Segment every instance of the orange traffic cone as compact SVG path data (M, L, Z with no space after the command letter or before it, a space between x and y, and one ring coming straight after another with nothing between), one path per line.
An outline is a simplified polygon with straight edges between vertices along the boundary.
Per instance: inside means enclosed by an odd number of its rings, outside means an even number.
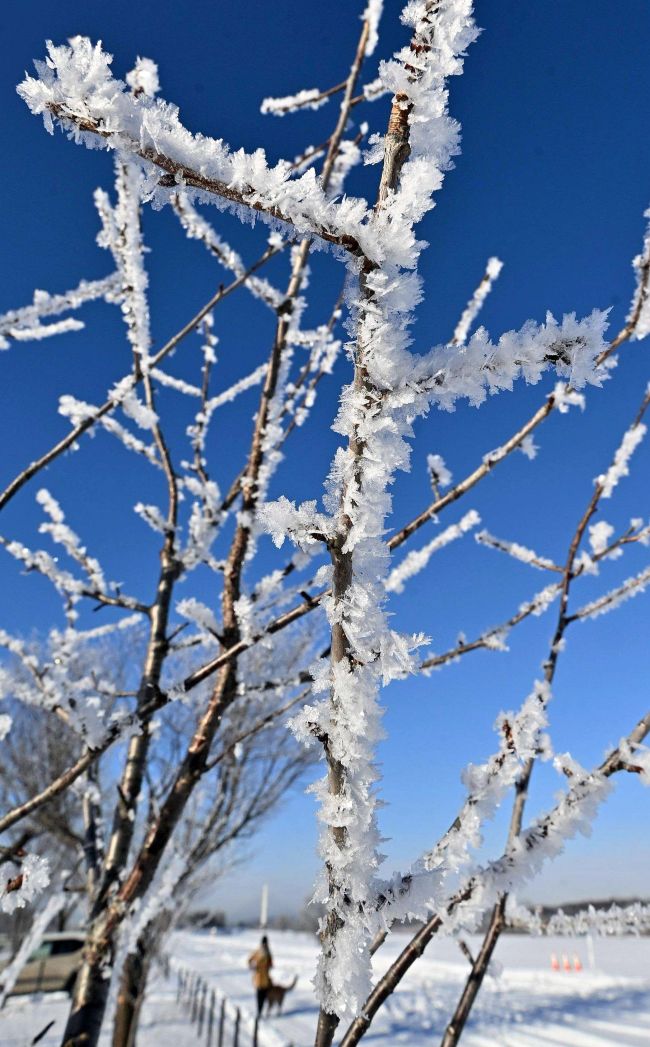
M563 953L562 958L562 964L564 972L570 972L572 968L567 955Z
M583 970L582 964L578 955L574 953L573 960L573 967L574 971L579 972Z
M560 965L556 954L552 952L550 961L551 963L551 969L555 971L560 971Z

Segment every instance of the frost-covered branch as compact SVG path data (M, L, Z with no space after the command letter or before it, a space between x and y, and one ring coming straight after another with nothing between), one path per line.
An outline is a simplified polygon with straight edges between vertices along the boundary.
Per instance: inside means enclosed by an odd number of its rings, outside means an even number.
M265 714L255 721L253 725L228 739L227 746L221 748L220 752L206 764L208 772L233 754L239 746L255 737L272 724L286 716L287 712L304 703L310 692L310 688L305 688L287 702ZM269 689L277 689L271 685ZM253 689L247 689L247 694Z
M650 295L649 291L650 277L650 224L646 230L642 252L633 259L633 267L636 273L637 283L635 293L625 325L619 338L627 331L629 336L640 340L650 334ZM650 209L643 216L650 219Z
M185 678L183 688L189 691L235 658L249 649L262 639L276 634L322 605L322 601L330 595L330 589L311 594L304 594L303 599L296 606L269 622L259 633L221 653ZM543 613L560 592L561 583L554 583L543 590L529 601L521 605L517 613L501 625L488 630L475 641L460 644L444 654L427 659L421 663L421 668L433 668L453 659L458 654L483 647L495 647L503 638L503 631L517 624L526 617ZM387 545L390 551L397 548L409 539L430 517L431 513L426 511L388 540ZM635 540L631 535L620 539L595 559L603 558L616 545ZM448 501L444 494L434 505L439 512L455 500ZM283 576L295 568L290 562L283 572ZM575 565L576 574L583 573L583 565ZM646 528L637 537L645 543Z
M560 324L548 313L544 324L527 323L518 331L512 331L502 335L497 343L492 343L486 331L481 328L470 339L462 354L452 345L437 348L416 363L408 384L415 385L433 402L445 409L451 409L459 398L467 399L474 407L483 403L487 396L505 390L511 390L516 379L523 378L528 384L536 384L549 366L553 366L559 376L566 379L575 390L587 384L600 385L608 373L597 362L606 348L603 337L606 326L606 313L595 309L590 316L578 321L575 314L566 314Z
M482 768L470 769L474 786L462 810L446 836L412 873L399 877L386 887L380 899L388 921L406 914L423 918L428 904L440 916L445 908L430 899L440 898L450 871L454 872L466 862L468 847L481 841L478 835L484 814L489 817L505 788L516 782L515 798L508 840L508 855L519 848L522 817L532 768L539 752L531 750L513 771L514 778L502 777L502 767L507 766L504 754L516 752L516 745L508 745L507 737L505 748ZM567 615L566 608L572 581L582 573L583 567L576 560L577 550L602 493L602 486L597 488L579 522L570 544L562 581L547 589L554 596L561 595L561 605L556 628L545 665L545 681L537 686L531 698L541 693L540 707L544 710L566 628L574 618ZM504 926L507 891L493 893L494 905L487 933L443 1040L444 1047L452 1047L457 1043L488 966L492 953ZM610 769L627 769L648 777L645 756L637 756L638 747L650 725L650 713L634 732L630 743L623 742L617 751L620 767L613 756L604 766ZM358 1018L341 1043L356 1043L370 1023L361 1024ZM560 765L571 778L581 773L567 758L561 758ZM604 558L608 548L606 543L594 553L599 558ZM363 1008L364 1016L368 1014L368 1005L381 986L381 982ZM429 925L441 926L440 922L430 920ZM486 805L485 813L479 809L484 801ZM524 714L531 699L521 708Z
M560 585L560 607L555 630L547 658L544 664L544 677L547 687L553 683L559 655L564 647L566 629L576 617L568 615L567 611L572 584L584 569L586 560L578 561L577 554L589 523L607 489L606 483L600 478L578 523L570 543ZM486 974L496 945L506 924L506 910L509 891L497 894L482 945L441 1042L441 1047L456 1047ZM537 756L533 753L528 758L517 779L508 835L507 849L510 853L520 846L521 829L531 775ZM556 762L570 779L581 771L566 757ZM639 425L650 400L647 393L635 418L635 426ZM606 541L598 541L595 556L603 559L607 548ZM616 464L619 456L618 451L613 459ZM620 752L627 751L623 745ZM594 545L592 529L591 540Z
M461 656L472 651L482 649L507 651L506 642L509 632L517 625L530 616L539 616L545 612L551 604L559 595L562 587L560 581L550 585L533 596L531 600L521 604L517 612L504 622L485 631L475 640L471 641L461 638L456 646L448 651L438 655L431 656L422 661L420 668L425 671L436 668L455 660Z
M18 861L18 873L14 861L0 864L0 912L10 914L19 908L23 908L27 905L48 886L50 879L49 865L47 859L35 854L29 854Z
M349 198L338 205L327 198L311 171L295 179L290 179L290 165L284 161L270 168L261 149L249 155L241 149L233 153L223 141L191 134L180 122L176 108L154 97L133 95L126 84L114 78L109 70L113 58L84 37L74 37L68 46L48 46L48 61L36 63L38 77L27 77L17 90L34 115L42 115L46 128L52 132L55 122L72 131L78 141L90 147L104 146L142 162L149 196L165 204L181 185L197 192L200 199L244 212L250 211L272 221L293 226L300 235L315 236L342 248L372 256L380 248L374 237L368 235L366 201Z
M458 345L465 345L470 330L482 308L484 303L501 271L503 264L501 260L495 257L488 258L485 273L462 314L453 335L452 343Z
M86 556L85 549L79 545L73 558L78 560L89 574L89 583L84 582L59 565L58 559L44 550L31 550L20 542L0 536L0 543L14 559L22 563L27 571L35 571L45 577L63 597L68 607L73 607L83 596L104 605L117 607L146 615L150 612L148 607L136 599L120 592L115 583L111 583L114 592L110 592L104 581L97 561ZM55 524L53 531L55 541L59 541L63 530L57 529ZM78 538L66 525L62 525L74 538Z
M647 934L650 929L650 905L638 902L627 906L620 906L615 903L608 908L597 908L592 905L575 913L569 914L560 909L550 917L543 926L543 933L548 935L577 936L589 934L596 934L602 936L613 936Z
M40 340L57 334L83 329L83 323L73 318L69 318L49 324L41 324L43 319L59 315L60 313L77 310L85 303L102 298L109 302L118 301L120 289L120 281L116 273L107 277L93 281L82 280L74 289L58 295L38 290L34 292L33 303L28 306L12 310L0 316L0 349L7 349L11 341L20 341Z
M570 617L570 621L587 619L596 617L614 610L627 600L643 592L650 584L650 567L647 567L640 573L627 579L619 586L593 601L581 607Z
M505 553L515 559L536 568L543 570L549 570L562 573L563 569L547 558L538 556L534 551L518 543L497 538L490 534L486 529L475 535L476 542Z
M451 525L424 546L409 553L390 573L386 581L386 591L399 593L403 592L406 582L412 577L425 569L432 555L440 549L459 538L481 522L479 514L475 510L471 510L461 518L458 524Z
M0 818L0 833L3 833L17 823L54 799L69 788L73 783L85 773L88 769L113 743L118 737L120 732L114 728L99 746L92 749L88 748L77 761L44 789L24 803L14 808Z
M413 29L411 45L382 67L382 82L396 92L384 142L384 157L374 216L376 233L392 242L397 234L406 253L401 260L386 250L381 266L368 260L359 274L359 291L350 301L356 331L353 381L344 391L336 429L347 440L347 448L338 452L331 470L327 503L338 533L327 540L332 558L333 594L326 606L331 627L331 670L314 688L329 691L329 697L310 708L297 720L300 735L320 739L328 763L328 775L317 787L323 825L320 847L325 869L319 896L327 895L326 918L317 982L321 1006L316 1047L330 1047L339 1017L358 1012L370 980L370 942L375 934L366 917L379 861L376 816L374 749L381 736L381 714L377 700L379 685L409 669L411 643L389 630L384 608L387 559L381 538L389 505L386 489L397 469L406 465L411 424L421 409L419 382L435 381L430 357L418 374L418 363L408 351L408 323L420 294L418 278L401 272L399 266L416 267L419 251L412 228L433 205L431 197L457 148L457 133L447 115L446 76L463 70L459 55L475 37L470 4L463 5L461 17L446 4L421 3L409 5L404 16Z
M610 777L619 772L629 770L629 766L622 754L627 746L634 750L642 743L650 730L650 710L639 722L622 745L612 750L600 766L589 773L580 769L574 772L568 790L553 809L537 820L522 834L520 839L498 859L489 863L471 876L453 895L437 902L433 913L401 952L375 987L340 1041L340 1047L354 1047L364 1036L377 1012L390 996L436 934L452 926L459 920L472 920L489 909L496 898L520 888L537 874L545 863L562 851L565 841L580 832L587 832L600 804L611 791Z
M550 688L545 681L536 681L533 690L516 713L500 713L495 725L500 741L500 749L481 765L469 765L462 776L468 794L451 827L434 848L426 852L409 874L398 877L384 888L380 897L380 907L387 912L390 920L398 920L427 908L432 898L439 896L450 875L467 866L471 849L477 848L483 840L481 834L484 823L492 818L507 791L515 784L528 762L540 755L547 760L552 754L549 738L542 732L547 725L546 709L551 698Z
M5 832L62 794L79 779L111 748L114 743L124 737L137 723L137 716L120 714L112 719L106 729L87 744L82 755L73 762L56 778L45 786L42 790L0 817L0 833ZM156 710L157 704L152 699L150 709L140 708L139 713L140 718ZM62 692L59 688L55 694L62 701ZM92 638L92 631L85 635Z
M634 423L624 435L622 442L615 454L614 459L606 473L599 476L596 481L597 485L601 488L601 498L610 498L615 488L621 479L629 474L629 461L646 434L647 428L641 421L650 400L650 386Z
M277 309L285 301L282 293L270 284L266 279L250 275L239 254L227 243L195 208L185 193L180 193L172 198L172 206L189 239L199 240L221 264L239 278L244 278L246 288L257 298L273 309ZM269 258L279 253L283 246L280 241L280 245L270 244Z
M443 495L437 493L434 501L395 533L388 541L390 550L397 548L421 527L450 505L463 496L492 472L495 467L505 460L529 438L536 428L546 420L556 408L561 413L568 411L568 403L581 403L585 399L579 394L568 394L566 384L558 382L554 391L524 424L504 443L484 457L480 465Z
M32 462L15 477L0 494L0 511L4 508L8 503L29 480L76 443L80 436L92 429L95 424L113 411L119 402L112 395L105 402L86 416L75 422L71 431L39 458ZM221 302L245 283L245 279L264 265L270 256L268 249L246 272L245 276L239 277L226 286L218 289L192 319L170 338L151 358L151 367L155 367L172 352L185 337L195 330L205 317L209 313ZM141 375L135 378L135 384L141 381Z
M421 663L420 668L426 670L437 668L456 660L463 655L479 649L498 650L507 650L506 643L507 637L511 629L531 615L540 616L560 594L562 583L556 582L537 593L531 600L521 604L517 612L504 622L487 630L474 640L469 641L462 637L456 646L441 654L429 656ZM595 563L610 556L613 550L619 550L622 545L637 541L647 544L650 538L650 529L645 528L636 535L626 534L596 553L591 563ZM575 569L576 577L585 570L582 561Z
M484 456L482 463L460 482L442 496L437 495L435 501L397 532L390 540L391 549L396 548L420 527L449 505L460 498L491 473L495 466L506 460L511 453L521 447L532 435L536 428L540 425L556 410L562 414L566 413L572 405L584 409L584 396L573 389L566 383L558 381L553 392L525 423L506 441L498 448ZM596 367L603 367L623 343L632 337L635 329L633 325L624 327L619 333L600 353L595 361Z
M260 112L265 115L284 116L302 109L316 110L326 103L329 98L345 89L347 80L323 90L317 88L303 89L293 95L281 97L268 97L263 100L260 107Z
M277 116L283 116L305 108L310 109L318 109L334 95L347 89L349 78L340 83L322 91L317 88L311 89L304 89L293 95L280 98L269 97L263 100L260 110L263 114L269 114ZM374 51L378 42L378 28L383 9L383 0L368 0L367 6L360 17L363 22L367 24L367 38L364 45L364 56L369 57ZM358 100L352 99L352 105Z
M333 598L325 603L332 629L332 669L317 689L330 688L330 698L307 710L298 723L303 738L313 734L322 741L328 762L328 777L318 789L325 826L320 847L327 874L327 927L319 969L320 1018L317 1045L331 1044L336 1018L357 1010L369 983L369 944L373 934L364 919L378 861L373 753L381 732L377 695L380 682L409 671L411 642L389 630L383 609L385 549L381 540L390 503L386 492L397 469L405 467L412 421L433 402L449 409L460 396L479 405L488 394L510 387L519 375L536 382L550 363L576 385L603 379L594 363L603 351L604 315L596 313L582 322L569 315L559 326L549 315L544 326L529 324L492 344L484 331L477 331L462 354L453 346L443 346L420 358L409 353L408 316L420 298L419 279L400 270L390 254L379 267L368 261L361 270L359 294L350 302L356 324L355 380L344 392L336 430L348 439L347 449L338 452L331 474L327 503L339 534L326 530L333 566ZM416 267L419 251L412 229L427 211L458 146L457 130L447 116L446 76L462 71L461 54L475 36L470 3L420 3L409 6L405 17L414 30L411 46L383 68L383 78L396 92L384 146L384 159L375 214L376 229L391 236L400 229L409 245L409 270ZM368 964L357 963L357 981L349 983L350 957L362 955Z
M282 442L284 442L295 427L303 426L315 402L317 386L325 376L331 374L341 349L341 342L333 336L334 329L340 319L344 294L343 289L335 304L328 322L317 329L309 335L310 345L309 357L295 381L287 387L288 396L283 411L283 416L290 415L290 420L283 433Z
M148 743L146 730L131 742L125 774L128 794L123 776L114 834L108 849L104 879L95 903L79 988L65 1034L70 1039L88 1030L91 1013L96 1035L106 1003L106 992L99 975L108 961L112 940L133 904L143 898L153 882L164 852L206 767L213 741L225 714L238 697L238 656L242 643L248 647L248 602L242 584L244 565L256 546L258 509L270 477L280 458L275 448L282 431L279 424L285 400L291 349L291 336L303 307L299 296L311 243L305 239L292 251L292 270L286 296L294 308L278 311L277 324L254 425L250 450L241 481L242 505L223 570L220 641L229 658L218 675L211 694L162 802L157 808L129 870L124 874L133 827L132 814L142 774L142 750ZM349 101L365 50L360 43L321 180L325 188L347 120ZM361 40L366 41L368 29L365 24ZM167 637L165 632L161 653L166 650ZM118 873L122 884L117 886Z
M121 278L122 310L127 329L127 336L134 354L134 374L147 373L150 366L149 356L151 345L150 321L147 297L148 278L145 267L141 263L143 248L140 218L140 198L144 190L144 179L137 166L118 158L115 165L117 198L114 208L110 203L108 196L102 189L95 192L95 202L102 221L102 230L98 237L98 244L111 252Z
M120 777L117 802L114 810L110 837L91 909L91 920L101 918L121 876L131 845L136 825L135 819L151 738L151 721L155 710L165 703L166 697L161 690L161 679L169 648L167 636L174 588L183 570L178 558L177 535L179 494L177 477L165 437L157 415L151 371L152 361L149 354L149 313L147 295L148 278L144 264L145 247L141 237L139 208L142 189L139 170L126 161L119 161L116 167L117 202L113 213L117 232L109 241L124 281L123 315L134 354L134 377L141 377L145 395L145 404L129 408L141 425L151 430L166 482L167 500L155 597L149 609L149 629L138 691L136 714L140 730L129 739L127 758ZM81 996L89 987L80 985Z

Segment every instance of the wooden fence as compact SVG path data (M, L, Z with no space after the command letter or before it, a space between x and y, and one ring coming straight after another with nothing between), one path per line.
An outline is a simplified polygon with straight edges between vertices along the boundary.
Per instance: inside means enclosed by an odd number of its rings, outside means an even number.
M216 989L210 986L200 974L179 966L176 970L177 980L177 1004L186 1009L190 1022L196 1026L196 1035L197 1043L204 1042L204 1047L263 1047L259 1034L259 1016L252 1019Z

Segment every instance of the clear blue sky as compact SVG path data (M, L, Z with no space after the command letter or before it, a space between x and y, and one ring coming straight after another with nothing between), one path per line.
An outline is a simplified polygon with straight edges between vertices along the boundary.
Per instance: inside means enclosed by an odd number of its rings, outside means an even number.
M452 112L463 124L463 151L427 223L423 265L427 296L414 333L422 349L448 336L489 255L497 254L506 265L481 319L494 335L546 314L612 307L612 329L622 324L634 283L629 261L640 248L650 193L650 140L646 128L650 87L650 12L644 0L630 0L614 8L604 1L478 2L476 18L485 31L468 55L465 75L452 83ZM96 246L92 189L111 184L111 159L48 136L15 94L15 86L49 37L58 43L79 32L101 40L115 56L115 75L123 76L139 53L158 61L163 96L179 105L185 125L250 149L263 144L271 157L291 156L329 133L333 109L277 120L258 114L261 98L342 80L358 33L357 4L281 1L243 6L203 0L191 4L24 0L3 9L0 72L3 161L1 220L4 257L0 310L27 303L35 286L57 291L109 271L109 259ZM461 793L459 770L492 751L491 725L499 708L514 708L529 690L546 651L551 618L526 624L512 639L512 654L476 654L430 678L396 685L385 695L389 741L381 749L387 870L406 864L451 822ZM586 415L555 418L539 433L540 454L532 464L519 454L440 521L446 525L476 507L489 530L560 559L596 475L606 465L648 379L647 344L625 348L618 374L605 390L590 392ZM648 701L648 606L643 596L616 614L574 630L558 673L551 723L556 746L589 765L634 722ZM107 386L123 372L127 353L116 309L89 308L87 332L0 355L2 478L10 476L66 429L54 406L63 391L99 402ZM144 525L128 516L128 504L156 497L150 481L126 463L116 471L110 445L99 437L51 469L44 481L64 502L72 523L107 562L107 571L147 597L157 551ZM466 541L438 555L430 571L394 602L396 627L426 630L438 651L450 646L461 628L470 636L503 618L545 582L543 576ZM640 828L648 821L649 797L633 779L620 782L590 841L582 841L529 894L540 899L646 890L650 851ZM419 425L412 476L398 481L395 523L426 503L425 454L437 450L459 478L531 413L545 390L521 386L480 408L433 414ZM273 912L295 907L308 892L316 866L313 800L298 795L259 838L251 865L217 895L233 914L247 911L261 881L270 881ZM146 213L144 230L151 252L153 338L158 346L203 302L220 279L200 250L182 240L170 215ZM335 441L328 427L335 409L336 381L320 396L297 467L279 472L273 491L295 497L318 497ZM263 358L269 335L268 318L242 297L217 317L224 385ZM19 578L13 564L0 558L0 626L24 632L47 627L57 603L37 578ZM604 517L623 527L631 516L648 516L648 448ZM341 273L327 256L315 257L311 319L325 321ZM34 541L33 485L3 514L2 533ZM636 550L583 588L586 598L646 565L647 550ZM396 19L401 5L389 0L382 23L382 56L405 39ZM551 798L558 780L538 774L530 812ZM245 229L239 242L245 257L255 258L266 232ZM230 414L224 422L229 457L244 433ZM358 173L350 191L372 191L376 168ZM238 236L237 222L208 213L225 235ZM383 128L386 102L368 110L373 129ZM489 842L499 848L505 827L497 821ZM348 366L341 362L335 381L344 380Z

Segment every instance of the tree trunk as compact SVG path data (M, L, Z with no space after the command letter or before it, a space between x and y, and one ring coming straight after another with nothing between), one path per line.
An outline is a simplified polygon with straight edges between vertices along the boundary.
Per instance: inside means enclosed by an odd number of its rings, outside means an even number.
M136 1040L139 1019L151 964L151 944L146 934L139 938L134 951L127 956L121 971L111 1047L134 1047Z
M108 997L110 982L104 975L103 967L86 962L82 967L77 978L73 1002L64 1033L63 1047L94 1047L98 1042Z
M233 667L227 664L221 672L206 711L200 720L193 740L180 766L175 780L157 818L151 826L140 851L123 885L101 914L96 917L87 938L84 960L77 982L72 1008L62 1042L63 1047L97 1047L107 1000L109 980L103 976L112 965L112 950L116 932L128 915L131 906L144 896L154 877L168 842L183 812L188 799L204 771L211 744L224 714L237 695L237 677Z

